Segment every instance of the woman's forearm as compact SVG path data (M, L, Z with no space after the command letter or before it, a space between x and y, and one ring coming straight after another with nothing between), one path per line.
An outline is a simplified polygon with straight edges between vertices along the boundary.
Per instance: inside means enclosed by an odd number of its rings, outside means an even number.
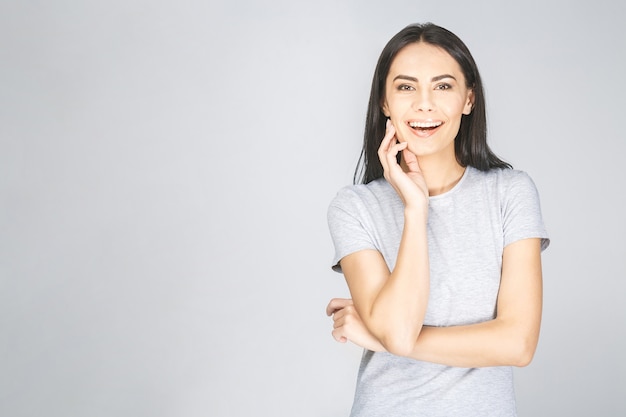
M520 325L502 320L496 319L485 322L465 326L437 327L424 326L412 351L408 356L414 359L458 367L515 366L525 366L529 364L534 354L538 339L538 335L530 329L525 329Z
M423 326L419 336L411 351L404 356L418 360L431 362L449 366L464 367L509 366L526 366L532 358L538 339L538 331L529 326L500 319L495 319L486 322L464 326L442 327ZM334 318L335 324L334 337L339 341L351 341L364 348L375 351L389 351L368 329L352 306L351 300L335 299L330 303L336 302L339 309Z
M426 221L418 215L408 211L405 216L405 223L395 267L374 300L365 323L388 351L400 355L407 355L412 352L421 330L427 306L429 291L429 269Z
M502 365L525 366L530 362L534 354L538 341L540 329L542 306L542 279L540 249L540 238L521 240L506 246L503 253L503 263L496 309L496 319L472 325L445 327L424 327L409 356L421 360L454 366L467 367L497 366Z

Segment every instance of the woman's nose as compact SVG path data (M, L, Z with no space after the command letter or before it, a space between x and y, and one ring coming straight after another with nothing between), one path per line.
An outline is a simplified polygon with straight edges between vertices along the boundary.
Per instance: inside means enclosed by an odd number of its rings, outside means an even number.
M415 99L413 103L413 109L417 111L421 111L428 112L433 111L434 105L430 92L426 90L427 91L422 91L415 95Z

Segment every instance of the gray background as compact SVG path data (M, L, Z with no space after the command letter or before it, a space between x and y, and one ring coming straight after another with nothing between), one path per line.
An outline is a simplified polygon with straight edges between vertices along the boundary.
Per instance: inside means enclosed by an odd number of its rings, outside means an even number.
M531 174L539 188L552 246L544 253L545 307L541 341L533 364L516 372L520 416L613 416L625 414L625 224L623 212L626 43L621 29L626 13L623 1L525 1L507 5L493 1L287 1L251 2L114 0L105 2L57 0L53 2L1 0L0 5L0 416L346 416L351 403L360 349L335 343L330 336L331 322L323 313L329 297L348 295L343 278L330 270L332 247L325 220L327 204L340 186L349 184L359 151L370 81L379 52L390 37L410 22L432 21L455 31L471 48L485 79L491 143L498 155Z

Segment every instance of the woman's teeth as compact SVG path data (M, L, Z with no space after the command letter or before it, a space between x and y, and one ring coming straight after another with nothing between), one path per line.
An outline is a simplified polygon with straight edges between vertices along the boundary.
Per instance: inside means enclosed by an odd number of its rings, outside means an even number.
M409 126L414 129L433 129L438 127L443 123L441 122L409 122Z

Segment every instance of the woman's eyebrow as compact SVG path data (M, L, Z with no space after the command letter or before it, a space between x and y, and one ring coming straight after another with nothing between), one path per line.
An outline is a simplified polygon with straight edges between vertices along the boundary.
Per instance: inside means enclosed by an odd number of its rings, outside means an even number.
M435 82L439 81L443 79L450 78L456 81L456 78L453 76L449 74L444 74L432 78L431 81L431 82Z
M399 79L415 82L417 83L418 79L415 77L410 76L406 75L398 75L392 80L395 81ZM443 79L450 78L456 81L455 77L449 74L444 74L433 77L430 82L435 82L439 81Z
M405 75L398 75L392 80L395 81L399 79L415 82L416 82L417 84L418 80L417 78Z

